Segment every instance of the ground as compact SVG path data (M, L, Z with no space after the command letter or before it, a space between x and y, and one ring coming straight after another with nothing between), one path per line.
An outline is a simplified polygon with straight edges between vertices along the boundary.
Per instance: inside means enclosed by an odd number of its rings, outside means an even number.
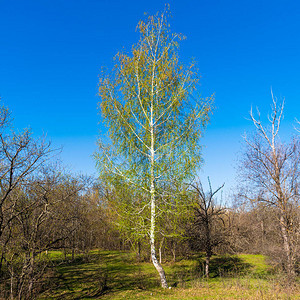
M294 283L289 282L283 274L278 274L267 264L264 255L213 256L211 267L211 278L207 280L203 275L203 256L195 255L188 260L183 259L176 263L166 262L164 266L170 287L167 291L160 288L158 275L150 262L137 263L133 253L116 251L101 251L95 250L90 252L88 256L84 255L77 256L75 261L66 263L61 252L57 251L48 254L54 264L46 291L38 299L163 299L300 299L299 277Z

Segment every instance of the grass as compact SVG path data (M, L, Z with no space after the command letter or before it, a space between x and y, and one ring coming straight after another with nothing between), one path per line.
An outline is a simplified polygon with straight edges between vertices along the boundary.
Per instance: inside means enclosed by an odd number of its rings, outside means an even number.
M90 252L88 261L84 256L78 256L74 262L65 263L63 253L57 251L49 252L48 255L56 266L49 288L38 299L144 299L300 299L299 281L294 284L290 284L282 277L271 273L271 267L266 264L264 255L215 256L211 258L211 278L207 280L203 276L203 257L200 255L174 263L166 263L164 266L171 289L165 290L161 289L158 276L152 264L148 262L136 263L134 254L128 252L112 251L95 251Z
M272 274L272 269L266 262L266 257L262 255L261 255L242 254L238 256L245 262L251 265L252 273L262 277L269 275L271 272Z

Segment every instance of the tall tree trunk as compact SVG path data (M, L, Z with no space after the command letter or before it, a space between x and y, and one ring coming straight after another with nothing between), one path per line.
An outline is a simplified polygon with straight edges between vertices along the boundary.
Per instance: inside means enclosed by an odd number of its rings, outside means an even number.
M29 263L30 261L29 273L29 277L28 275L29 279L28 292L28 297L31 298L32 294L33 287L34 281L34 265L35 261L34 260L34 255L35 257L34 251L31 251L30 254Z
M211 230L208 213L208 208L206 208L205 213L205 228L206 242L205 240L206 246L205 244L206 251L205 270L205 275L208 279L209 277L209 270L210 260L212 253L211 234Z
M209 270L210 260L211 256L208 254L206 255L205 264L205 275L208 279L209 277Z
M13 300L14 298L13 286L14 276L14 270L12 265L12 267L10 277L10 299Z
M283 241L283 246L286 258L286 270L289 275L295 275L295 273L292 255L291 250L290 240L286 224L285 220L283 215L281 215L280 220L281 230Z
M152 262L159 274L161 282L161 286L164 288L168 288L168 286L164 270L160 263L158 261L156 256L155 243L155 238L156 216L155 185L154 164L154 153L155 155L154 146L154 136L153 123L151 120L151 148L150 152L151 182L150 191L151 211L151 215L150 236L150 240L151 256Z
M164 240L164 237L163 237L160 243L159 252L159 262L161 265L162 261L162 248Z
M75 249L73 245L72 250L72 261L74 261L75 257Z
M63 249L64 255L64 259L66 262L67 258L67 252L66 248Z
M261 249L264 250L265 246L264 248L265 244L265 234L264 221L262 220L260 221L261 229Z
M155 184L151 185L151 221L150 234L150 238L151 256L152 262L159 274L160 275L161 285L164 288L168 288L168 286L164 270L160 263L158 261L156 256L155 243L155 214L156 216L155 203L154 185Z
M2 275L2 267L4 259L4 251L2 251L0 261L0 278Z
M176 260L176 243L177 245L176 241L173 241L172 244L173 248L172 246L173 261L175 264Z
M141 259L141 243L142 242L138 241L138 253L137 251L138 256L138 260L140 263Z

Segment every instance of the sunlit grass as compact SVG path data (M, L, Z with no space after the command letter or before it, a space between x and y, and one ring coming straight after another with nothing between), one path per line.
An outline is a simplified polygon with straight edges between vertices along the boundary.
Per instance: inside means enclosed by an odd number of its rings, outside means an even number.
M266 275L270 273L272 269L266 262L266 257L262 255L261 255L242 254L238 256L245 261L245 262L250 264L252 269L252 272L258 275Z
M49 288L39 299L162 299L300 299L299 284L290 285L281 277L268 274L271 268L266 262L264 256L260 255L216 256L212 260L212 278L207 280L203 275L201 256L196 256L188 260L183 259L175 263L165 263L164 266L171 289L166 290L160 289L159 278L151 262L136 263L134 253L115 251L102 251L94 250L89 253L89 257L77 256L74 262L58 264L56 273ZM53 260L62 261L65 257L61 251L47 253Z

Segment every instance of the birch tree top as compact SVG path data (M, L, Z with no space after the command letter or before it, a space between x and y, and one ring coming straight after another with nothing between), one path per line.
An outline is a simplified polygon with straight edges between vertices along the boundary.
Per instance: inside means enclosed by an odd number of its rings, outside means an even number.
M191 175L200 162L201 158L201 147L199 141L210 115L214 95L204 99L198 96L199 78L195 63L185 66L179 62L179 42L184 38L181 34L172 33L165 14L150 16L146 22L140 21L137 27L140 33L140 41L133 46L131 54L119 53L115 56L115 66L113 72L108 75L104 74L101 78L99 88L100 101L99 106L111 139L110 154L100 139L99 144L101 150L98 156L98 165L102 171L117 174L135 182L144 183L144 188L149 190L149 177L152 170L156 181L181 180ZM153 157L153 165L148 163Z

